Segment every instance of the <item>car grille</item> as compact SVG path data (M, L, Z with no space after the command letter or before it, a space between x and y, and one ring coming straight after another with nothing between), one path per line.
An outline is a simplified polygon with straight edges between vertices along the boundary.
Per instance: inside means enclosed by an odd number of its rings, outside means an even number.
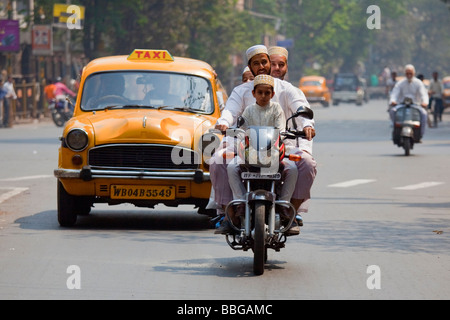
M320 92L307 92L305 93L306 97L321 97L322 95L322 93Z
M111 145L92 148L89 152L88 161L91 167L126 169L140 169L163 170L189 170L198 168L199 158L199 154L191 150L174 146L148 145Z

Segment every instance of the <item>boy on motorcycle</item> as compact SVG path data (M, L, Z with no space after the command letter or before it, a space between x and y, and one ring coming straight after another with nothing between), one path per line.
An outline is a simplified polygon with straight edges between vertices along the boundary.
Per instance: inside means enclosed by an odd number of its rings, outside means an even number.
M257 75L253 81L254 88L252 92L256 100L256 103L247 107L242 114L242 117L245 121L245 125L250 126L269 126L281 130L285 130L285 119L283 110L278 102L270 101L274 94L274 79L268 75ZM234 199L244 199L246 191L241 179L241 175L240 164L243 160L237 157L228 164L227 170L230 186L233 192ZM292 196L297 179L297 174L296 165L291 161L287 159L283 159L284 171L284 180L281 191L280 199L290 201ZM288 231L288 235L297 235L301 231L295 220ZM284 220L290 221L290 215L287 208L281 207L281 215ZM244 215L245 205L241 204L237 206L236 218ZM228 230L230 226L225 222L215 233L221 233Z

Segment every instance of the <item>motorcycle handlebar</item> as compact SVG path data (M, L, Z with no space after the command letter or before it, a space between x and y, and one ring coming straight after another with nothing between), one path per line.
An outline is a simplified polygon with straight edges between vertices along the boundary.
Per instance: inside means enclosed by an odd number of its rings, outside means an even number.
M282 132L281 131L280 135L283 136L288 139L305 138L306 138L306 133L303 131L297 131L290 130ZM226 135L226 131L222 131L214 128L212 128L208 130L210 131L208 132L213 133L219 134ZM238 130L244 132L246 132L244 130L239 128L232 127L227 129L232 129L233 131Z
M305 138L306 138L306 133L303 131L295 131L287 130L289 131L282 132L281 135L288 139Z

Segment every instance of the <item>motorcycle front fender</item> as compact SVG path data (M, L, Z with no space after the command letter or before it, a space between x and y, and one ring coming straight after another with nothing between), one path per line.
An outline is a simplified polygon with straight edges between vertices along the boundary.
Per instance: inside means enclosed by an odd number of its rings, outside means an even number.
M260 201L273 203L275 201L276 195L269 191L263 190L257 190L248 194L248 201L250 204L255 201Z

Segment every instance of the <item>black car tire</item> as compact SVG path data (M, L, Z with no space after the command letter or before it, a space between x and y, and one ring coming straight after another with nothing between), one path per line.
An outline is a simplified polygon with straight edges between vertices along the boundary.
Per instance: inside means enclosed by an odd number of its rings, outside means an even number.
M61 227L69 227L73 226L76 222L77 218L76 205L75 206L76 200L75 202L76 197L68 194L61 182L58 179L57 186L57 205L58 221Z

